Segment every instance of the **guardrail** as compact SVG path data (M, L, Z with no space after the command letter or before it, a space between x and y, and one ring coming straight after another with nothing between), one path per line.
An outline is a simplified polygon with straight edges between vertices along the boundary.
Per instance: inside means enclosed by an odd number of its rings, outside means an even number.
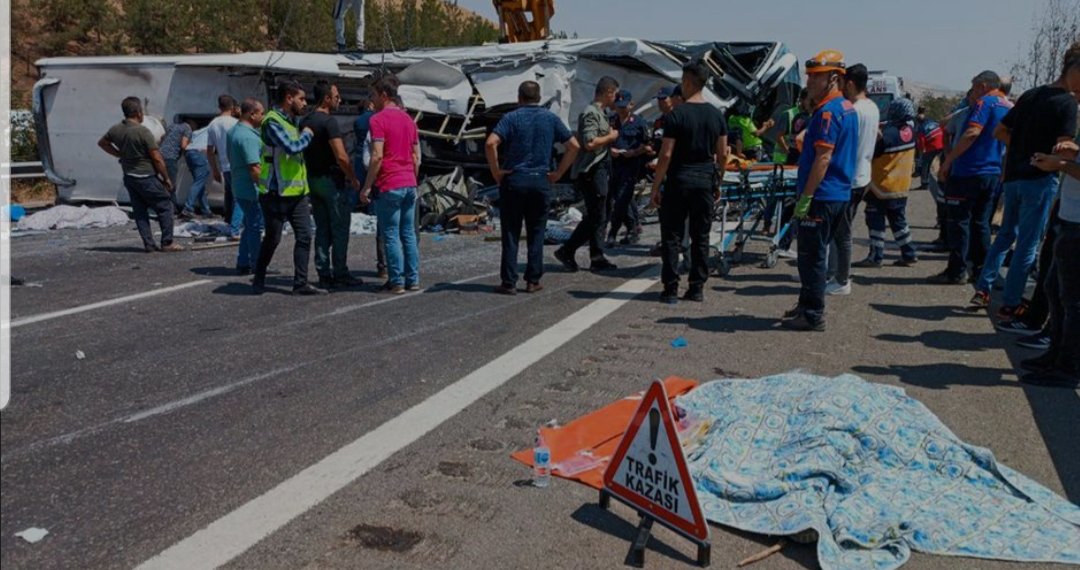
M10 164L10 178L14 180L21 179L33 179L46 177L43 164L38 160L33 162L15 162Z

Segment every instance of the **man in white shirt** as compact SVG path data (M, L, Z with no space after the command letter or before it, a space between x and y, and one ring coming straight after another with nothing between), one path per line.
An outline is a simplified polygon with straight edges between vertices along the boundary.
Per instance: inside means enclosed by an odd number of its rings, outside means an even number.
M230 227L230 238L238 241L242 228L242 210L236 206L232 191L231 178L230 174L231 170L228 158L226 138L228 133L238 122L239 106L237 102L232 96L226 94L218 96L218 106L220 114L208 125L208 141L207 152L213 178L216 182L223 184L225 191L224 218Z
M878 107L867 95L868 71L865 65L859 63L847 68L843 89L845 97L852 102L857 114L859 127L858 134L857 166L852 185L852 195L846 217L837 225L829 256L829 280L826 286L826 293L830 295L850 295L851 291L850 275L852 243L852 223L871 179L871 165L878 134L880 115Z

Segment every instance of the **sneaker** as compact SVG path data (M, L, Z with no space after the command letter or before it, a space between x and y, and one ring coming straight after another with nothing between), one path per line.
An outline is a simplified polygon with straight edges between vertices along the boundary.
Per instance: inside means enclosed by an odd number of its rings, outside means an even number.
M147 253L155 253L161 250L160 249L157 245L144 245L144 251Z
M775 252L778 258L791 259L797 259L797 252L789 248L790 249L779 249Z
M635 232L627 235L618 242L621 245L634 245L639 243L640 239L639 234Z
M665 285L660 297L661 302L671 305L677 304L678 300L678 284L673 284L671 285Z
M350 288L364 285L363 279L350 275L344 275L346 276L335 278L333 280L338 287Z
M258 277L255 277L252 282L252 291L254 295L262 295L266 291L265 280Z
M682 298L683 300L697 302L703 302L703 288L700 286L690 286L685 293Z
M386 281L389 277L388 271L384 269L378 271L377 276L378 280Z
M844 296L851 295L852 289L851 282L850 280L842 286L834 280L826 284L825 292L827 295Z
M857 268L881 268L883 262L872 259L868 257L862 260L852 263L851 266Z
M785 312L782 316L783 320L793 319L802 314L802 308L797 302L794 307Z
M516 288L512 285L504 283L494 287L493 290L496 294L506 295L509 296L513 296L517 294Z
M186 248L175 243L169 243L171 244L161 246L160 251L165 252L181 252L186 251Z
M395 295L400 295L405 293L405 288L401 285L397 285L387 282L381 287L379 291Z
M997 316L999 320L1017 320L1022 318L1028 311L1028 304L1022 301L1019 305L1013 306L1002 306L997 312Z
M419 283L413 283L411 284L406 284L405 286L405 290L409 292L416 292L421 290L421 287Z
M1023 335L1030 335L1038 330L1031 327L1021 320L1010 320L1008 321L997 321L995 324L995 328L999 331L1010 334Z
M962 285L967 283L966 275L962 274L959 276L952 276L947 272L944 272L927 277L927 282L931 284L948 285Z
M1075 389L1080 388L1080 378L1077 374L1073 374L1057 369L1053 369L1039 372L1034 372L1025 375L1020 378L1020 382L1027 385L1055 388Z
M803 312L793 318L783 320L780 325L786 329L798 331L815 331L820 332L826 330L826 325L824 320L813 322L808 319Z
M892 265L898 267L910 267L916 265L918 262L918 258L902 258L893 262Z
M329 292L325 289L314 286L309 283L307 283L301 286L293 288L292 293L293 295L304 296L309 296L324 295Z
M527 293L536 293L544 289L543 285L538 282L536 283L527 283L525 291Z
M969 306L973 309L985 309L989 307L991 302L990 295L988 292L980 291L976 291L969 302Z
M190 220L196 217L194 212L190 210L184 209L180 213L177 217L183 220Z
M580 269L572 254L560 248L553 252L554 257L562 264L567 271L572 272L576 272Z
M1038 350L1048 350L1051 345L1051 341L1050 336L1041 331L1035 333L1017 340L1015 344L1020 347Z
M592 261L590 267L590 271L599 271L616 270L618 266L604 258L600 258L600 259Z

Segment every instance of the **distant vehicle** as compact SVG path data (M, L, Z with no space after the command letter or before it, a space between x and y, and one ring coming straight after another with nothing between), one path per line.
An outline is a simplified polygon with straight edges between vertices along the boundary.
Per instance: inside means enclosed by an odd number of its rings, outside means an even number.
M868 95L875 103L878 107L883 118L889 105L894 100L905 95L903 78L896 76L887 74L887 70L869 71L869 81L867 87Z

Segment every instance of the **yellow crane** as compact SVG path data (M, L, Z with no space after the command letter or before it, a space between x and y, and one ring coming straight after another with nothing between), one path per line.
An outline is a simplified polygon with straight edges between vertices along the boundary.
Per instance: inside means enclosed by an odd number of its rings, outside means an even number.
M548 38L551 34L549 23L551 18L554 14L554 0L492 0L498 14L500 29L500 42L511 43L540 40Z

